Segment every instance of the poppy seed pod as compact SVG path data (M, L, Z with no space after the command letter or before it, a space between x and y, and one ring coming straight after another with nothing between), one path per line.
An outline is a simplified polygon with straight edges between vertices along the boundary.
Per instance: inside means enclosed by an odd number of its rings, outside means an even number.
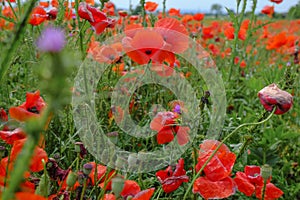
M292 106L293 102L293 98L292 95L287 92L280 89L278 87L275 83L272 84L266 87L259 91L258 96L260 100L261 103L267 111L272 111L275 105L276 107L276 109L274 113L278 115L283 114L289 110Z

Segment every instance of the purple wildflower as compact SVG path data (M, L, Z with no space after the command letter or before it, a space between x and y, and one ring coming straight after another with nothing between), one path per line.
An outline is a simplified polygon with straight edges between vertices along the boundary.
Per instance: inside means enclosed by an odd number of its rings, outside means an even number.
M65 45L66 41L65 40L65 35L63 30L59 28L51 27L46 27L48 28L44 29L40 36L37 40L36 44L39 50L46 52L58 52L62 50Z
M179 114L181 114L181 108L179 104L177 104L174 109L173 111Z

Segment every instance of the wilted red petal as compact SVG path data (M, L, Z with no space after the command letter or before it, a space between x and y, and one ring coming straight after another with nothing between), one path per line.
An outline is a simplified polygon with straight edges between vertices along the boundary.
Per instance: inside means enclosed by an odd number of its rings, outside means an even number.
M283 191L278 188L273 184L271 183L267 183L266 185L265 196L265 200L271 200L280 198L284 193L283 192ZM255 192L257 198L261 199L262 197L262 192L263 186L257 186Z
M184 161L181 157L178 162L175 169L174 174L170 165L166 170L161 170L156 173L156 175L158 179L162 185L162 187L165 193L169 193L176 190L184 182L188 182L189 179L187 175L186 177L186 172L184 169Z
M137 182L136 182L132 180L125 180L124 187L121 193L121 196L126 199L126 196L127 198L130 194L130 196L134 196L140 192L141 191L140 187Z
M151 188L144 190L136 194L132 199L133 200L150 200L155 190L155 188Z
M273 84L270 85L266 87L259 91L258 96L260 100L261 103L267 111L272 111L273 108L276 107L274 114L283 114L289 110L292 106L293 102L293 98L292 95L287 92L280 89L279 89L277 85L273 83Z
M245 173L241 172L237 172L235 177L234 180L237 186L239 191L243 193L247 196L252 196L252 194L253 194L255 190L255 186L249 181Z
M195 180L193 187L193 193L199 193L203 198L208 199L219 199L226 198L234 194L235 192L235 184L233 180L230 177L226 177L225 179L219 181L215 181L215 182L210 180L206 177L201 177Z

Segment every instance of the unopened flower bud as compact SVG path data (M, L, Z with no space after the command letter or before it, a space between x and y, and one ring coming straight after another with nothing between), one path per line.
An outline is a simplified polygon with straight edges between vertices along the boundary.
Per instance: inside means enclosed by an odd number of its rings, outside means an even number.
M289 110L292 106L293 102L293 98L292 95L287 92L280 89L279 89L277 85L273 83L273 84L270 85L266 87L259 91L258 96L260 99L261 104L262 104L267 111L272 111L275 106L276 108L274 114L279 114L277 115L283 114Z
M261 171L261 176L262 176L264 180L266 180L270 178L272 174L272 167L266 164L262 166Z
M125 181L123 177L119 175L118 175L112 179L112 190L117 198L121 196L120 195L124 187L124 185Z
M78 153L79 153L80 157L83 158L87 155L87 151L82 142L76 142L75 145L75 152Z
M66 182L68 187L73 187L77 180L77 174L73 172L70 172L68 175Z
M83 165L83 172L85 175L89 175L91 172L93 168L93 165L89 163L87 163Z
M78 173L78 183L81 185L83 185L86 179L86 177L83 173L79 172L81 173Z

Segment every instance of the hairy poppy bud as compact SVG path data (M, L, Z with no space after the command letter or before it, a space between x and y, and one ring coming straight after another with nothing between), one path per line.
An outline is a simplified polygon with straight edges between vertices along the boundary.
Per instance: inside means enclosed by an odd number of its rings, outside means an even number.
M275 83L272 84L266 87L259 91L258 96L260 99L261 104L262 104L267 111L272 111L275 105L276 107L276 109L274 114L279 114L277 115L283 114L289 110L292 106L293 102L293 98L292 95L287 92L280 89L278 87Z
M262 166L261 171L261 175L265 181L266 180L267 180L271 177L272 173L272 167L266 164Z
M112 179L112 190L116 196L117 197L119 197L124 187L124 185L125 181L123 177L119 175L118 175Z

